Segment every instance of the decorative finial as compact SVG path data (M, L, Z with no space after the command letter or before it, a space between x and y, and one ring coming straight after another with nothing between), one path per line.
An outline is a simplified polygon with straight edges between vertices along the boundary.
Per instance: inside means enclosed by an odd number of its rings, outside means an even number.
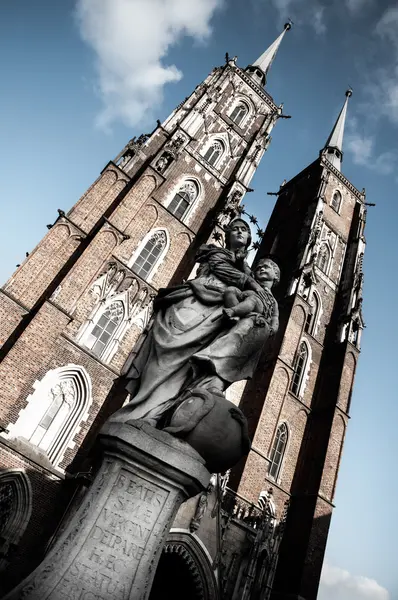
M352 89L350 88L349 87L345 93L346 97L350 98L352 95Z
M292 27L293 22L289 19L289 21L284 24L284 29L287 31L289 31Z

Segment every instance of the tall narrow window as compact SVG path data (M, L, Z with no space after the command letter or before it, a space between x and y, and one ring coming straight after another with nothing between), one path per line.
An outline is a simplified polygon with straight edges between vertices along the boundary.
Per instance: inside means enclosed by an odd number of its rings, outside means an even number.
M325 274L327 271L330 257L330 253L329 249L326 244L323 244L320 249L319 252L317 260L317 265Z
M307 314L304 329L307 332L309 332L313 318L313 317L312 306Z
M204 156L204 158L210 165L215 166L218 162L223 152L223 146L221 142L215 139L206 152Z
M305 325L305 331L312 335L313 335L316 329L318 315L319 313L319 301L316 293L313 293L311 297L310 306L309 312L308 312Z
M53 397L50 405L44 414L36 428L30 437L30 441L34 444L40 447L43 446L48 446L44 438L50 427L63 406L68 410L68 407L66 403L66 396L62 386L62 384L58 384L50 390L50 395Z
M67 419L70 411L76 401L77 391L74 380L66 379L60 381L51 387L48 393L48 405L47 409L42 416L39 422L33 431L29 439L30 442L46 451L47 451L54 439L55 434L60 430Z
M131 267L133 271L143 279L146 280L166 247L167 243L167 238L164 230L159 230L154 232L148 240Z
M356 321L354 321L352 325L350 338L350 342L355 345L358 345L359 339L359 331L360 331L358 322Z
M189 208L193 203L196 199L198 195L198 189L197 184L192 181L186 181L180 188L170 203L168 207L169 211L173 214L181 221L186 214Z
M279 474L283 458L285 451L288 438L288 430L286 424L282 423L278 428L275 436L271 452L270 459L269 474L272 478L277 479Z
M115 301L109 306L105 310L88 336L85 342L85 346L90 349L96 356L101 357L105 349L114 336L124 316L124 304L120 301Z
M294 372L292 377L291 384L290 388L293 394L297 396L299 395L303 378L306 368L308 357L308 351L307 346L303 341L300 345L294 361L293 368Z
M340 210L342 197L340 192L336 190L333 195L332 198L331 203L331 207L337 212L341 211Z
M91 392L91 381L85 369L78 365L67 365L48 372L41 381L35 382L34 391L27 399L27 406L21 411L17 423L9 425L9 434L11 438L24 438L45 452L49 460L57 467L62 462L66 449L80 426L82 419L87 418L87 410L92 401Z
M239 103L233 110L230 118L235 124L240 125L248 113L248 111L247 106L243 103Z

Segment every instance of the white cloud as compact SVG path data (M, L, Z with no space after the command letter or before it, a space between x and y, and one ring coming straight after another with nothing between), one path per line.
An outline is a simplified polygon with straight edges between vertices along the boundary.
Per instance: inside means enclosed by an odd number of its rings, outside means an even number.
M395 124L398 124L398 65L388 70L386 69L380 70L378 74L378 80L372 87L372 95L378 104L380 112Z
M77 0L77 15L82 38L94 49L98 74L98 88L104 107L98 118L98 124L105 129L118 120L130 126L152 119L152 110L161 104L164 84L180 80L183 73L174 65L166 65L163 61L171 47L185 36L190 36L199 41L205 40L211 34L210 21L215 12L222 4L224 0L202 0L198 1L178 0Z
M272 0L272 3L279 13L279 19L281 24L291 17L297 26L308 25L312 26L316 34L323 35L326 31L326 26L324 18L325 7L318 2L309 2L306 0ZM265 0L255 0L257 3L266 4Z
M358 165L363 166L381 175L388 175L394 172L398 169L398 153L395 151L387 151L377 154L375 147L375 138L371 136L365 135L357 131L356 126L351 125L348 132L345 137L344 145L346 150L351 153L353 162Z
M319 35L323 35L326 31L326 26L324 20L324 13L325 7L321 6L319 6L314 9L313 15L313 19L312 23L316 33Z
M272 0L272 3L277 10L279 14L280 19L286 19L290 16L291 6L298 1L300 2L302 0ZM263 0L254 0L255 3L260 4L265 6L266 2Z
M362 576L356 576L343 569L329 565L325 563L322 571L320 587L318 595L318 600L389 600L389 594L387 590L381 586L373 579Z
M376 34L389 50L390 56L390 64L387 68L380 69L375 73L373 83L369 86L369 91L374 104L380 115L382 115L386 117L395 124L398 124L398 38L397 34L398 24L398 7L391 7L385 11L376 25L375 30Z
M359 12L364 10L374 4L374 0L345 0L346 5L352 14L358 14Z
M396 31L397 31L398 19L398 7L391 7L385 11L378 22L375 29L377 34L383 37L388 39L393 45L398 52L398 39Z

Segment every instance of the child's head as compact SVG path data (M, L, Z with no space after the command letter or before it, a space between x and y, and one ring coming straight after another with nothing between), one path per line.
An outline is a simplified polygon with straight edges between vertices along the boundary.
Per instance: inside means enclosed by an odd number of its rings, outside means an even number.
M272 287L278 284L280 280L280 270L278 266L275 262L268 258L264 258L259 260L254 269L254 274L255 278L258 283L263 284L266 282L272 281Z

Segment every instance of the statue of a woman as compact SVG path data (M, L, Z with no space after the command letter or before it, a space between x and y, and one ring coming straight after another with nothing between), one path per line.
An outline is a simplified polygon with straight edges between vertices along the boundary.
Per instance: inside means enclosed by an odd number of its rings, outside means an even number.
M236 218L228 226L225 237L226 249L207 244L200 247L197 257L199 267L196 278L174 287L160 289L154 304L154 317L153 324L140 350L128 368L126 389L130 392L130 401L109 419L115 422L144 421L185 439L205 458L207 467L213 472L222 472L231 467L250 447L245 418L239 409L225 399L224 392L231 383L252 377L262 348L278 326L277 305L270 288L279 278L279 268L273 263L264 265L254 278L245 260L251 243L250 225L240 218Z
M142 347L127 374L127 388L131 395L131 401L112 416L112 420L122 421L133 419L143 419L154 426L166 411L175 404L177 399L186 386L192 383L193 378L204 378L205 373L198 373L198 369L193 367L195 354L207 348L221 333L229 328L228 320L223 318L224 292L227 287L232 285L239 289L261 289L257 282L251 277L250 270L246 262L247 250L251 242L250 227L243 219L235 219L226 230L226 249L206 244L200 248L197 257L200 266L196 278L178 286L160 289L154 304L154 323ZM213 385L221 389L226 386L214 375Z

